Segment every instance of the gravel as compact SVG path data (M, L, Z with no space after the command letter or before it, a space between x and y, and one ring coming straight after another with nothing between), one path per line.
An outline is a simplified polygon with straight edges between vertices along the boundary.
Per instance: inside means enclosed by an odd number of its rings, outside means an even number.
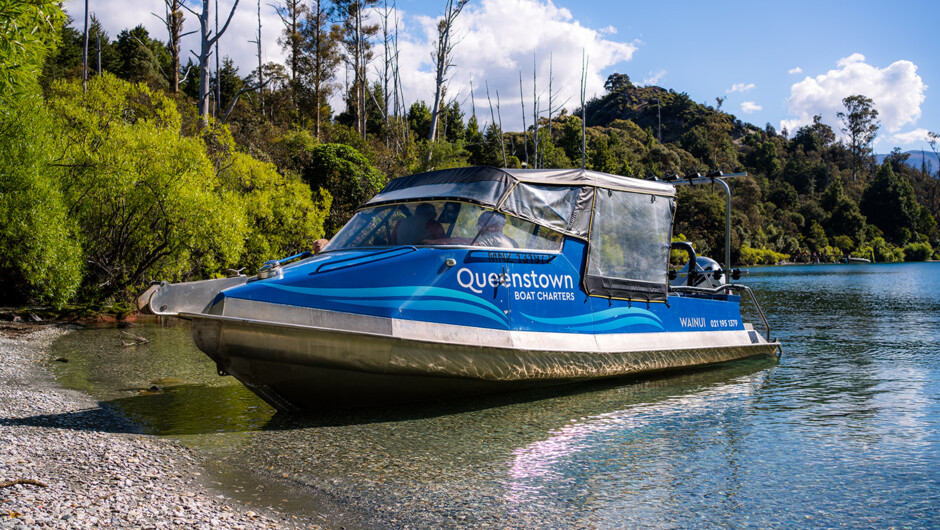
M246 506L207 486L206 472L197 454L171 441L141 434L136 426L84 394L59 387L45 365L49 362L46 350L54 339L69 330L59 325L31 325L14 323L0 325L0 528L90 528L111 527L153 529L170 528L306 528L310 526L273 510Z

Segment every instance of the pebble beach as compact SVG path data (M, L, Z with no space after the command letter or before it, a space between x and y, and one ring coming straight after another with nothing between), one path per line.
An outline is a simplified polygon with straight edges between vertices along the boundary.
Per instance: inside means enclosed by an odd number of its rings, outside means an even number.
M136 426L83 393L59 387L49 369L47 349L54 339L69 330L61 325L4 324L0 326L0 528L98 528L107 527L151 529L172 528L310 528L314 525L274 511L245 505L212 488L197 454L171 441L141 433Z

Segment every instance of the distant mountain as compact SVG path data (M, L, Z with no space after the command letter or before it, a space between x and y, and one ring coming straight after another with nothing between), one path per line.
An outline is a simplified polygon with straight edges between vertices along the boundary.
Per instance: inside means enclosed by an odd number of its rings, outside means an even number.
M919 150L905 151L903 154L910 155L906 162L911 167L919 170L925 161L928 166L931 174L936 175L938 170L940 167L940 161L935 153ZM878 164L882 164L885 158L890 155L882 154L876 154L875 156Z

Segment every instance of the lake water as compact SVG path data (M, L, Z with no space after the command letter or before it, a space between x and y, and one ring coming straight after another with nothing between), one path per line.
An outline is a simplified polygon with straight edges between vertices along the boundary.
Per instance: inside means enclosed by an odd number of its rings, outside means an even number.
M279 415L230 378L216 376L213 363L192 345L186 326L138 325L125 330L151 340L143 346L123 346L129 338L116 329L88 329L65 335L54 347L53 357L71 361L55 365L62 383L94 394L104 405L116 407L153 433L181 440L216 462L220 484L247 498L301 514L317 511L355 513L353 519L327 518L327 525L394 527L484 526L541 528L580 527L940 527L940 263L769 267L753 269L743 282L753 287L784 350L782 359L740 362L698 372L572 387L564 390L367 413L303 418Z

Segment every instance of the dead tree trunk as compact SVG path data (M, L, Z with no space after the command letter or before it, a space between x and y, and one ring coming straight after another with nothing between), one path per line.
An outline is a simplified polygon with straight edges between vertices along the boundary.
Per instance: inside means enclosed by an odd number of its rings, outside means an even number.
M212 55L212 48L217 42L219 38L226 30L232 18L240 0L236 0L222 28L214 33L210 27L210 0L202 0L203 8L201 13L197 13L184 4L181 5L199 18L200 26L200 52L197 56L199 63L199 95L197 106L201 126L205 127L208 123L209 105L209 62Z
M88 68L87 69L88 59L88 55L89 35L88 31L89 21L89 11L88 0L85 0L85 7L84 38L82 61L82 74L83 92L87 92Z
M444 15L438 24L438 45L434 57L436 65L435 90L435 95L431 113L431 122L428 140L434 142L436 138L442 97L447 80L447 72L453 65L451 61L453 48L456 43L452 39L453 24L462 9L469 0L448 0L446 6Z
M498 91L496 91L497 101L496 109L497 109L496 115L494 115L492 100L491 101L488 86L488 82L485 82L486 90L491 113L491 121L493 125L497 125L497 128L504 169L507 165L507 159L505 151L505 146L503 140L503 135L501 125L501 116L499 113L499 96Z
M262 26L261 15L261 0L258 0L257 6L258 30L255 42L257 45L258 71L258 80L259 104L262 117L265 115L264 102L264 95L263 88L265 84L263 76L262 34L261 33Z
M179 73L180 69L180 44L181 38L193 32L182 34L184 18L182 7L184 7L183 0L164 0L165 8L165 17L160 17L154 14L164 24L167 29L168 35L168 46L170 54L172 72L167 76L170 86L172 93L178 93L179 89L180 77Z
M524 161L527 167L529 164L528 148L527 139L527 129L525 117L524 96L522 78L521 69L519 73L520 97L522 121L523 129L522 127L524 153L525 157Z

